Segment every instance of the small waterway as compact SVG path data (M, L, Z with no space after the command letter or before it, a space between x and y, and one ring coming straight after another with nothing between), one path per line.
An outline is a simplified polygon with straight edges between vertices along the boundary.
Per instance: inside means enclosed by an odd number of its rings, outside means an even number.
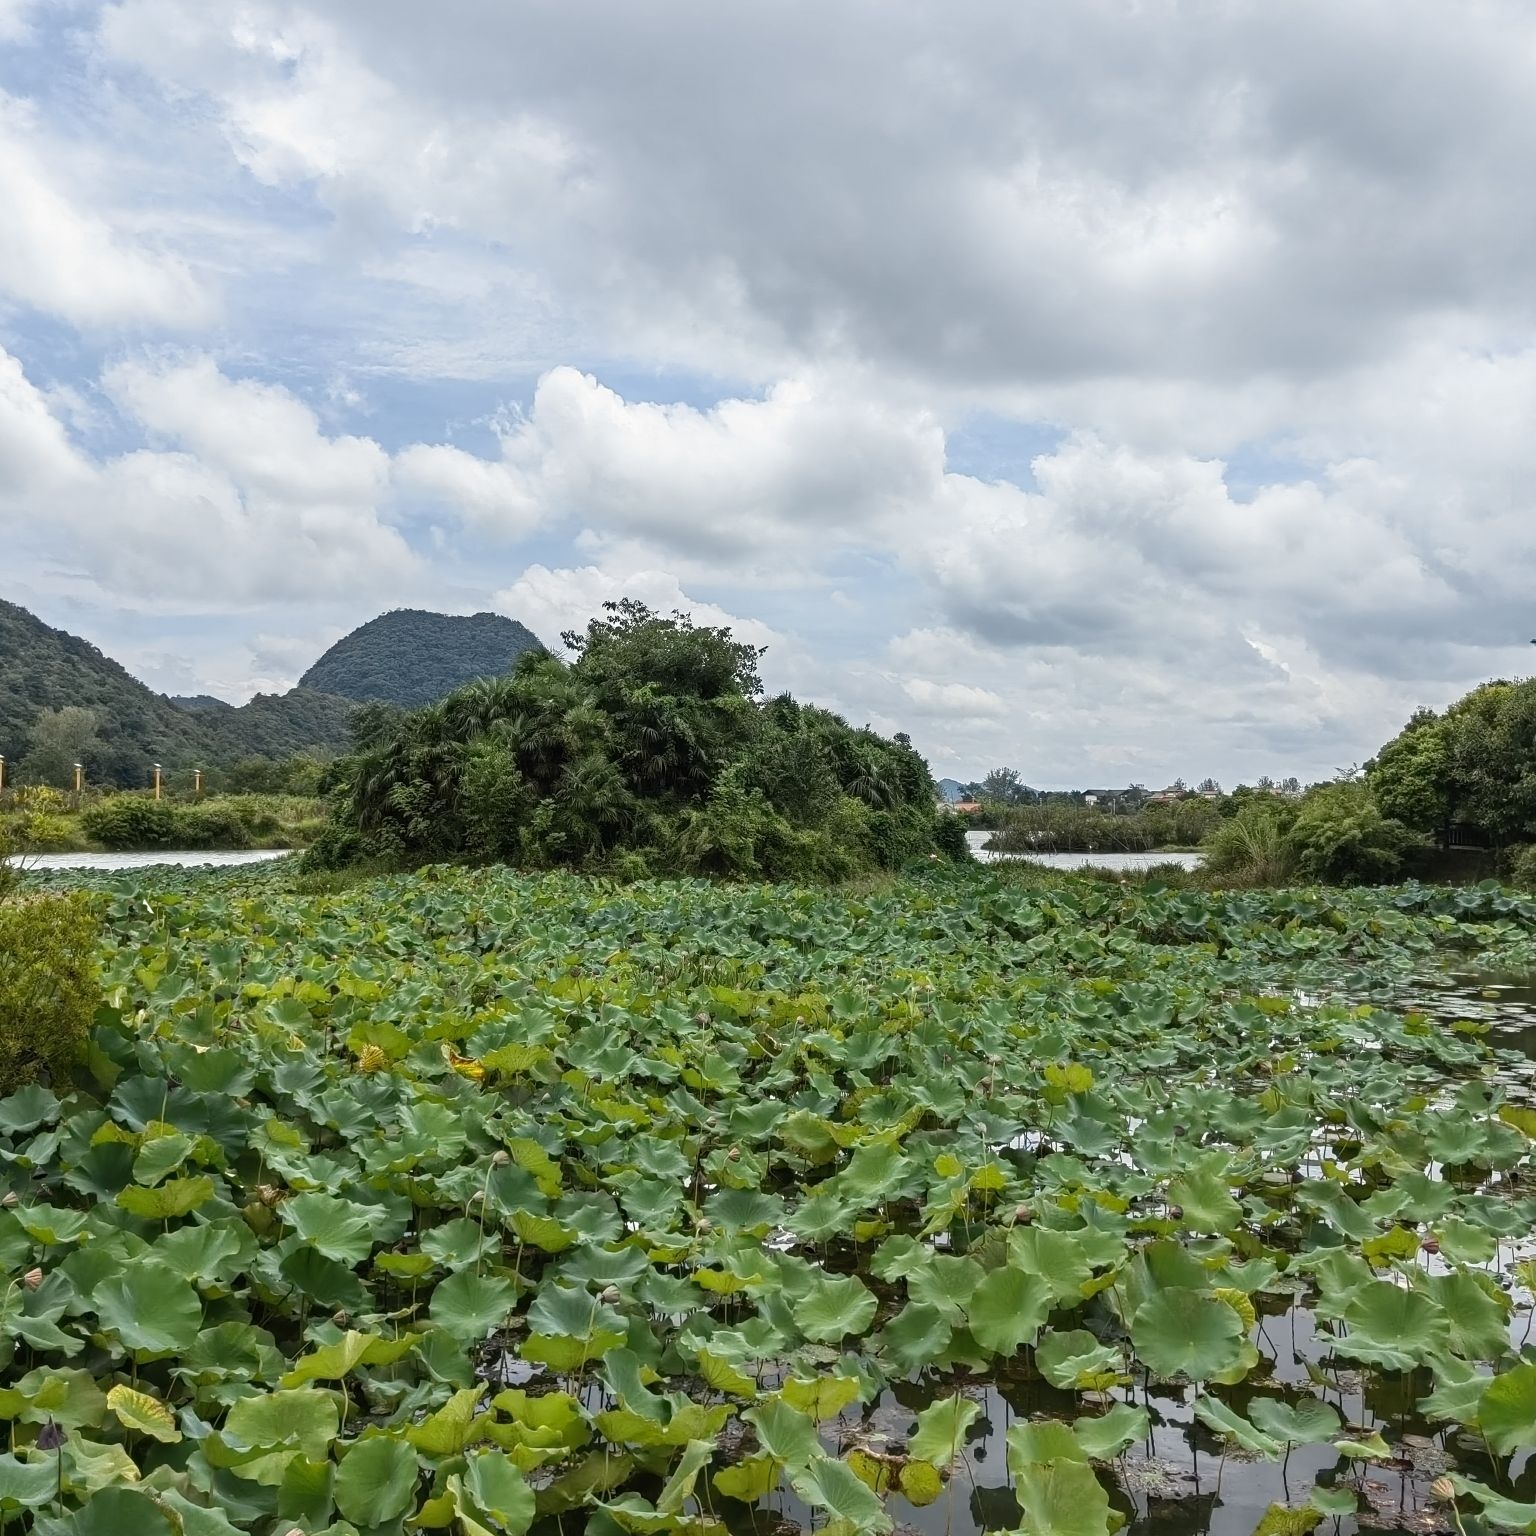
M289 850L241 850L237 851L195 850L157 850L144 852L75 852L24 856L19 862L22 868L32 871L83 870L110 871L129 870L159 866L194 867L226 867L265 862L287 856Z
M993 834L989 831L970 831L965 835L973 856L983 862L1001 862L1025 860L1050 868L1075 870L1089 868L1121 872L1134 872L1160 865L1176 864L1186 869L1195 869L1201 864L1203 856L1197 852L1158 850L1128 852L1122 851L1031 852L1026 854L994 851L984 847Z

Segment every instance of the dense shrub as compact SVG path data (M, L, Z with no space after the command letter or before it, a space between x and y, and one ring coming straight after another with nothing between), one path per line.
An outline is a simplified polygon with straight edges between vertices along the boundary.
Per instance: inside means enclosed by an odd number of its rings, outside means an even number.
M174 846L177 839L178 821L176 810L169 802L138 795L112 796L88 807L81 815L82 827L92 840L111 850L144 850Z
M76 895L0 903L0 1095L7 1094L45 1072L56 1080L83 1055L98 996L95 971L97 924L93 906L87 895Z
M1536 891L1536 844L1525 844L1511 851L1508 864L1508 877L1511 884L1522 890Z
M214 801L176 808L175 823L176 839L182 846L197 849L239 850L249 848L252 843L252 829L237 805L229 801Z
M576 659L568 666L542 651L525 656L511 676L479 681L416 713L360 716L356 754L332 769L334 824L311 849L308 868L332 867L343 857L511 860L531 867L566 866L623 874L693 873L748 878L827 880L926 859L936 848L935 787L926 765L904 737L889 740L785 696L759 702L758 651L722 629L694 626L684 615L660 618L638 603L605 604L605 616L565 638Z
M1217 822L1202 844L1204 872L1230 883L1251 885L1278 884L1288 878L1295 868L1295 853L1288 836L1299 810L1295 804L1274 796L1249 801L1233 817Z
M1005 852L1068 852L1143 851L1168 847L1197 846L1221 819L1220 805L1197 796L1163 805L1150 806L1130 814L1114 814L1104 808L1068 801L1050 801L1007 807L997 815L997 830L991 846Z
M1289 837L1299 873L1306 878L1335 884L1380 883L1400 875L1406 855L1425 846L1425 839L1396 819L1384 816L1366 783L1336 783L1313 789L1302 803Z
M967 838L968 824L961 816L950 813L941 813L937 816L934 832L934 841L938 852L948 859L958 862L968 862L973 858Z

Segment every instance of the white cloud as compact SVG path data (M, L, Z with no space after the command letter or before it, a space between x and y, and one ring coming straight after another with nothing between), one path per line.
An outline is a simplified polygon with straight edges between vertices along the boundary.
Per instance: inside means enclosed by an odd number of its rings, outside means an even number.
M47 146L27 105L0 92L0 283L0 304L20 302L80 325L120 324L189 327L205 323L214 314L210 295L177 255L151 250L91 204L101 202L101 187L87 187L83 202L47 162Z

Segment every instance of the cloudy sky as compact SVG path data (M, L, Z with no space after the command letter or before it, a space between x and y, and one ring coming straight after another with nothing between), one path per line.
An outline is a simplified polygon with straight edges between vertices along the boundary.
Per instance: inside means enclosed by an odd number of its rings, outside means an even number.
M1113 0L740 0L227 0L0 0L0 594L99 644L159 689L230 697L289 686L326 643L389 606L504 611L550 640L619 594L688 610L769 645L766 679L915 740L939 773L968 778L1008 761L1039 785L1327 773L1367 756L1417 703L1443 704L1480 679L1530 671L1536 596L1536 12L1526 0Z

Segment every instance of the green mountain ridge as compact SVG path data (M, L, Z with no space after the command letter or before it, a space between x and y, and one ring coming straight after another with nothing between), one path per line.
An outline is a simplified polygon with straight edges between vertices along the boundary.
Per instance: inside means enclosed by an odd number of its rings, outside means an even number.
M524 653L546 649L527 627L501 615L485 612L461 617L410 608L389 611L358 627L327 650L302 676L298 686L362 702L383 702L411 710L437 701L468 682L507 673Z
M84 754L89 782L135 788L148 782L155 761L172 775L198 767L213 771L248 757L285 757L304 751L328 756L348 747L353 702L298 688L285 695L259 695L239 708L202 697L180 703L155 692L87 640L51 627L22 607L0 600L0 748L15 773L31 745L34 724L42 712L72 707L88 709L95 719L98 744Z

